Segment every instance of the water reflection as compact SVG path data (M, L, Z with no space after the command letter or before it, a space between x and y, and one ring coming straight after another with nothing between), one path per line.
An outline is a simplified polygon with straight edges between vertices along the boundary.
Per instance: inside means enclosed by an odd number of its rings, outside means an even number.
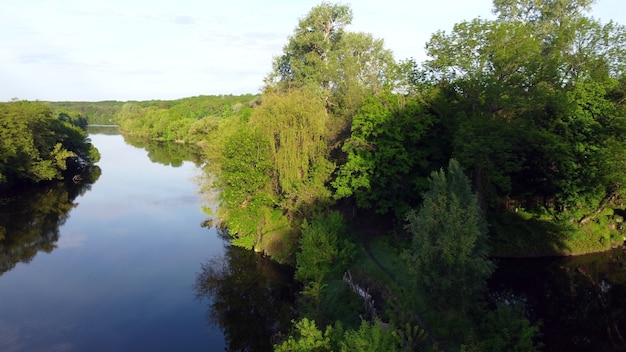
M101 172L97 166L92 168L92 173L85 176L83 180L77 184L73 182L53 182L48 184L24 187L18 189L4 190L0 193L0 275L14 268L18 262L29 263L40 250L49 253L56 247L56 243L59 239L59 228L68 219L70 211L78 205L73 201L80 195L84 194L99 177Z
M130 135L124 135L125 142L135 147L143 149L148 152L148 157L152 162L174 167L180 167L184 161L192 161L198 168L203 162L203 157L200 148L192 144L169 142L158 142Z
M542 320L542 329L545 351L605 351L626 350L626 301L626 253L623 248L607 253L560 259L502 260L491 282L492 297L510 301L514 300L523 302L527 307L531 320Z
M91 135L95 135L99 134L104 135L119 135L119 129L117 125L99 125L89 124L87 128L88 133Z
M206 317L210 324L219 326L224 333L228 351L271 351L273 343L280 335L288 332L291 320L295 318L294 304L296 289L293 283L293 271L257 253L237 247L227 246L222 257L215 257L202 265L201 271L197 276L195 288L196 296L201 299L206 299L211 303Z
M90 133L90 137L102 156L98 164L102 170L102 174L89 192L77 197L86 188L52 189L42 191L28 202L28 206L55 209L21 211L32 220L19 220L35 229L46 235L51 253L35 255L28 265L20 265L0 277L0 351L157 351L224 351L224 337L218 327L208 329L205 318L206 306L195 298L194 286L199 265L205 258L223 253L223 243L214 230L199 227L205 217L200 207L203 203L195 182L198 171L190 162L174 168L149 161L145 151L129 146L120 135L108 134L116 128L102 127L103 133ZM8 206L10 214L3 215L3 224L13 221L17 206ZM12 248L2 251L3 255L17 255L18 250L11 241ZM39 239L25 239L24 247ZM20 200L26 197L19 193Z

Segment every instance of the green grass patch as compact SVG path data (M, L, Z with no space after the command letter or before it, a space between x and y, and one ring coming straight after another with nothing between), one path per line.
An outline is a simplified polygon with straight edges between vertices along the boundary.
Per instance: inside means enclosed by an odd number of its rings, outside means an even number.
M403 241L396 240L391 236L380 236L372 238L369 244L369 249L371 254L384 270L394 278L396 282L404 284L410 280L411 274L406 261L404 258L403 251L411 245Z
M542 216L529 217L529 213L507 213L491 214L490 221L491 254L495 256L520 257L577 255L608 250L623 242L623 235L614 221L612 212L607 211L591 221L578 225L577 217L573 216L559 220L542 215Z
M383 310L381 317L383 321L391 321L397 326L403 326L408 322L413 323L413 318L410 313L416 306L416 301L421 301L416 295L416 291L411 289L413 286L410 269L407 264L403 254L404 249L409 245L405 240L399 240L392 236L374 236L367 240L367 249L362 241L357 244L357 257L355 263L350 269L354 278L359 284L368 289L375 297L376 301Z

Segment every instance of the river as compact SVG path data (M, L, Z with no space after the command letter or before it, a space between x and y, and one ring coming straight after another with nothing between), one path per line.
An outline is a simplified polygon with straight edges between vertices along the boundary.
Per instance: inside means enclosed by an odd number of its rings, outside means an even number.
M102 156L98 165L102 173L92 185L56 185L34 190L24 190L0 202L0 219L6 233L0 247L0 351L221 351L229 349L270 350L273 335L288 325L294 293L289 270L257 254L232 248L214 228L203 226L208 216L201 209L213 206L198 193L197 177L202 173L191 157L172 156L172 151L178 146L148 145L138 148L126 143L122 136L109 131L89 134ZM280 298L281 302L270 303L268 297Z
M566 351L626 351L626 249L619 248L609 252L562 258L498 259L498 268L489 282L491 297L501 302L517 302L526 309L527 315L532 321L541 323L541 340L545 346L542 350L555 352Z

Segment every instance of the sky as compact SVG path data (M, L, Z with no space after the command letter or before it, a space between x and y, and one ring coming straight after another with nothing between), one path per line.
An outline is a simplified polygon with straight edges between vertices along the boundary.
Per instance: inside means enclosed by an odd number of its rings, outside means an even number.
M300 19L323 0L223 0L218 2L203 0L0 0L0 102L15 99L54 101L78 101L176 99L200 95L259 93L265 76L271 71L273 58L279 55ZM480 17L486 19L492 18L492 0L354 0L349 4L353 12L353 23L346 28L351 31L371 33L374 37L384 39L385 47L393 52L397 61L414 57L419 63L426 59L424 45L437 30L450 31L455 23ZM626 0L598 0L591 15L603 22L614 21L626 25Z

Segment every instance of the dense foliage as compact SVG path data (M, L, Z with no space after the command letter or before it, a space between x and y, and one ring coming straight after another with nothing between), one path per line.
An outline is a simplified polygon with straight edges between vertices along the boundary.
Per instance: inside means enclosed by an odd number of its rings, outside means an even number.
M295 327L297 331L297 337L289 336L289 338L281 344L276 346L275 351L281 352L304 351L339 351L343 352L354 351L365 351L369 352L386 351L390 352L399 351L408 351L402 343L402 339L393 331L384 328L380 322L376 322L373 324L363 321L358 329L350 329L344 330L340 323L333 326L329 326L323 331L318 328L314 321L305 318L295 323Z
M119 125L122 132L149 139L195 143L206 141L216 133L222 119L235 116L247 116L250 112L251 107L255 104L253 95L244 95L238 96L227 95L223 96L200 96L168 101L159 101L125 102L113 117L113 121Z
M99 160L99 153L91 144L87 138L87 134L81 127L85 128L85 121L77 116L72 116L66 113L55 115L47 104L38 102L17 101L0 104L0 187L26 181L34 182L47 181L67 177L71 178L88 170L91 165Z
M425 192L423 204L418 211L410 212L407 217L407 228L413 237L410 255L419 283L419 287L430 303L442 308L467 310L478 301L486 285L486 279L493 273L493 265L488 258L487 233L487 224L478 205L477 196L472 192L469 180L456 160L452 159L449 164L447 172L442 171L432 172L429 189Z
M49 102L50 106L56 111L67 111L74 112L85 118L90 125L110 125L115 124L114 117L120 110L122 106L126 102L116 101L101 101L99 102Z
M482 304L483 283L493 270L487 255L570 255L606 250L624 241L624 185L626 178L626 28L613 22L605 24L584 15L593 0L494 0L495 20L473 19L456 24L449 32L437 31L426 45L430 59L420 65L411 59L397 63L381 39L347 30L353 16L349 5L321 3L299 21L266 79L261 96L198 97L169 102L126 103L115 116L124 131L149 138L203 144L218 167L211 169L219 195L218 222L236 245L261 251L296 267L296 277L304 286L295 333L276 348L287 350L342 349L358 340L360 350L383 343L386 348L423 348L414 337L421 330L433 346L467 350L534 350L537 326L529 323L521 310L514 306ZM364 295L342 284L341 275L346 268L357 272L356 279L376 287L384 303L391 337L369 342L361 335L387 334L374 325L358 326L347 313L337 308L359 302ZM390 224L394 234L379 233L375 224ZM336 340L333 331L343 331L345 340ZM348 322L345 328L334 325L335 320ZM448 173L438 171L449 164Z
M529 1L495 1L495 12L500 18L492 21L478 19L457 24L451 33L437 32L426 46L432 59L425 63L425 71L430 80L437 84L439 97L432 103L453 129L449 142L453 147L452 154L467 168L484 209L490 212L491 221L530 228L529 233L516 235L533 236L533 232L542 225L557 226L574 235L569 238L563 232L560 239L542 247L533 247L533 242L541 245L547 242L530 240L524 250L539 254L585 252L610 248L611 242L622 238L617 233L599 238L595 233L599 231L609 234L615 220L608 208L623 208L621 201L625 167L624 110L626 47L623 40L626 29L614 23L603 24L582 15L591 1L574 2L552 1L539 4ZM504 233L496 233L496 250L503 254L514 254L504 242L512 240ZM518 220L502 213L522 214Z

